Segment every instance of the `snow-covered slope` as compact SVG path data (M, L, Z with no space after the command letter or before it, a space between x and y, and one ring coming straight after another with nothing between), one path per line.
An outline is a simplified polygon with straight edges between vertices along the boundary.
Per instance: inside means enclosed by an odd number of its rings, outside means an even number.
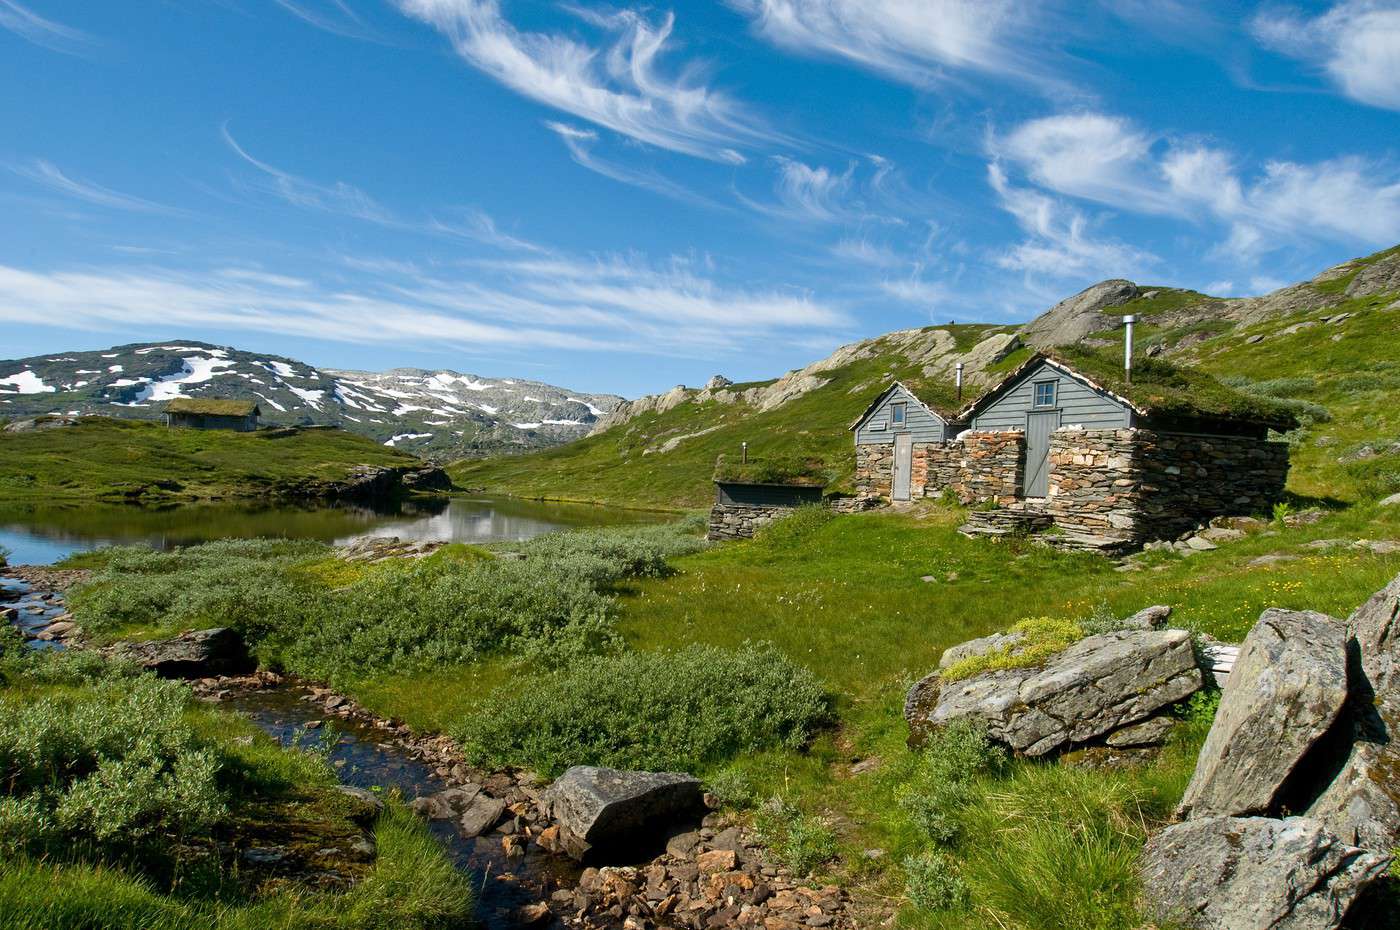
M586 435L596 421L622 403L622 397L576 392L537 382L514 379L490 379L448 370L397 369L382 373L318 369L295 360L195 342L126 345L93 352L72 352L0 362L0 417L13 418L53 412L147 418L159 418L165 402L177 396L255 399L266 423L280 424L327 424L364 434L392 446L437 459L554 445Z

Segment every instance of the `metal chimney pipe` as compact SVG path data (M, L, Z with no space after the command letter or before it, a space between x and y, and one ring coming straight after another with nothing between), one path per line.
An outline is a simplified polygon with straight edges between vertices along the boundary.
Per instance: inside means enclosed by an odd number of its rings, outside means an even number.
M1132 384L1133 335L1134 331L1133 327L1136 322L1136 315L1124 315L1122 319L1125 329L1124 358L1125 379L1127 384Z
M748 443L744 440L741 444L741 461L743 464L747 464L748 458Z
M963 392L964 368L964 363L958 362L956 365L956 377L957 403L961 403Z

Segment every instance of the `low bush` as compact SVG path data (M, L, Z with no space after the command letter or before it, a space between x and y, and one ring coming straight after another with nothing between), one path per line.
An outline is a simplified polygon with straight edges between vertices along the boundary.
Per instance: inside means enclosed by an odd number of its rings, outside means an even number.
M0 695L0 843L8 854L39 851L76 843L103 847L135 845L159 835L177 836L209 827L225 814L225 800L216 782L217 758L201 744L182 716L189 692L183 685L144 677L128 680L108 680L78 692L60 692L28 703Z
M517 549L537 565L548 565L552 571L584 578L596 587L604 587L628 577L659 577L669 573L668 560L703 550L708 545L691 521L681 524L628 528L612 528L553 533L520 544Z
M973 782L980 776L999 773L1006 764L1006 752L990 740L984 727L965 721L956 721L933 735L925 746L915 773L910 779L900 800L901 805L928 840L942 846L950 845L958 836L961 809L974 801L977 795Z
M958 681L987 671L1036 666L1084 637L1084 629L1074 621L1045 617L1021 620L1008 630L1008 635L1016 637L1013 641L981 654L967 657L944 669L940 674L945 681Z
M569 668L500 689L457 728L455 734L472 761L492 766L520 765L553 777L575 763L621 768L697 770L747 752L776 747L800 748L829 718L828 701L814 676L769 645L747 645L735 651L697 645L675 652L631 653L583 660Z
M829 825L818 817L806 813L787 802L775 798L759 812L755 822L758 838L775 852L779 860L795 874L806 875L837 854L836 835Z
M917 856L907 857L904 862L906 881L906 895L914 906L924 910L941 911L964 907L969 899L969 890L959 873L957 866L949 856L943 853L930 852Z

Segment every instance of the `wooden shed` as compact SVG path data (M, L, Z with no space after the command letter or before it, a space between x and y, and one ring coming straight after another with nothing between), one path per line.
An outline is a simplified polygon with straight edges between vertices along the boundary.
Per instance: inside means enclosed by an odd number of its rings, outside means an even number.
M242 432L256 430L261 412L257 404L250 400L179 397L170 401L165 408L166 426L197 429L223 429Z
M848 428L854 433L858 457L882 464L885 450L890 454L892 471L890 497L899 501L909 501L913 495L913 477L916 445L943 443L958 432L949 417L921 398L906 384L896 380L886 388ZM889 447L887 450L861 447Z

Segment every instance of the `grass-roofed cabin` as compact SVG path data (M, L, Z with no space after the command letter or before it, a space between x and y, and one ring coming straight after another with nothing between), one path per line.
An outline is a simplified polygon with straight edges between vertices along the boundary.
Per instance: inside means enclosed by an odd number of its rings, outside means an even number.
M931 497L949 490L966 502L995 501L1002 507L974 512L967 529L994 534L1055 526L1051 540L1066 547L1107 550L1131 548L1153 538L1171 538L1215 516L1264 513L1282 496L1288 472L1288 445L1268 437L1298 427L1294 415L1274 401L1237 392L1206 374L1153 359L1135 360L1130 382L1119 359L1079 348L1035 354L953 417L945 417L944 442L928 442L913 459L913 489ZM861 463L861 430L857 428L857 463Z
M822 459L798 455L734 460L722 455L717 460L713 478L716 486L716 499L711 511L708 539L751 538L759 527L802 505L822 503L824 489L830 479L830 473Z
M890 384L849 427L855 438L856 454L855 484L862 497L882 497L897 501L905 501L924 496L929 479L928 458L930 449L942 446L958 432L956 422L945 397L932 387L896 381Z
M258 428L261 411L255 402L248 400L180 397L170 401L164 410L166 426L197 429L222 429L243 432L253 431Z

